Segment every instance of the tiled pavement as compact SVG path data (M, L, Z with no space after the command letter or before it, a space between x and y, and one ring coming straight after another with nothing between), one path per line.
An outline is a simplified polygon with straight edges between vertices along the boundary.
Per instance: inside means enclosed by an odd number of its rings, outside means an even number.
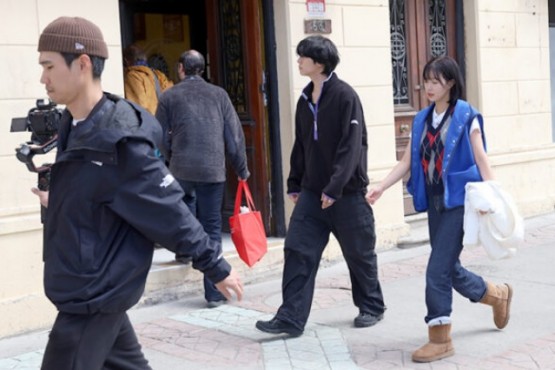
M509 281L515 289L511 322L504 331L494 329L490 307L470 303L459 296L454 295L453 336L456 355L447 359L429 364L415 364L410 361L410 353L425 341L424 275L428 246L380 253L380 277L388 309L383 321L371 328L357 329L352 327L352 320L357 313L352 304L348 272L343 262L321 268L319 274L310 320L302 337L288 339L259 332L254 327L255 320L271 318L281 301L279 279L247 286L244 301L206 310L200 297L131 310L130 314L146 355L154 369L263 369L267 370L310 369L456 369L460 370L501 369L555 369L555 213L526 220L527 228L525 244L513 259L491 262L480 247L464 250L461 261L471 270L495 282ZM38 369L47 332L0 340L0 369Z

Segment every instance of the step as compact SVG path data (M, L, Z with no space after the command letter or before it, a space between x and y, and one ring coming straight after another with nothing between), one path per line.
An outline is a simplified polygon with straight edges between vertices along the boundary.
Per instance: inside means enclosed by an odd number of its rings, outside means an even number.
M193 269L191 264L183 264L175 261L175 254L167 249L160 248L155 250L152 266L146 282L145 291L139 304L154 304L184 298L188 296L203 294L203 274L199 271ZM268 238L268 251L264 257L252 267L248 267L239 257L229 235L224 233L222 242L223 252L226 259L239 274L244 284L255 283L271 277L281 276L283 265L283 238Z
M397 246L398 248L403 249L417 247L429 244L428 222L426 213L415 214L417 215L406 216L405 221L410 225L410 230L408 235L399 238Z
M172 300L182 299L188 296L203 294L203 277L202 273L192 268L191 264L186 265L176 262L174 253L163 248L155 250L152 266L146 284L144 293L139 304L144 305L155 304ZM284 239L268 237L268 251L264 257L252 267L248 267L239 257L228 233L223 235L222 245L225 258L240 275L244 285L254 283L281 276L283 268L283 249ZM406 221L410 226L410 231L408 235L399 239L397 247L403 249L421 246L429 243L427 220L426 214L419 214L414 216L407 216ZM335 261L341 258L340 248L326 248L328 255L323 255L322 263Z

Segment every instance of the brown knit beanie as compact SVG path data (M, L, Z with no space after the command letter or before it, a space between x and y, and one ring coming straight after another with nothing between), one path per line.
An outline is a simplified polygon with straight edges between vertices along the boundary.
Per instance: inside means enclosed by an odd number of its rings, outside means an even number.
M101 31L98 26L83 18L77 17L60 17L53 21L45 28L40 36L38 47L38 52L49 51L76 54L86 54L92 56L97 56L106 59L108 58L108 50Z

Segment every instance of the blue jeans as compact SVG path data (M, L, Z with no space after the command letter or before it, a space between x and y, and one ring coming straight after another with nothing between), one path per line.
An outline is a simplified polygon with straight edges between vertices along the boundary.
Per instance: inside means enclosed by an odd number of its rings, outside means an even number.
M218 254L222 254L222 248L221 244L222 240L221 234L222 224L221 210L223 199L225 182L217 183L193 182L177 179L185 193L183 200L186 204L191 212L198 220L212 241L216 241L219 246ZM216 301L225 300L225 297L218 291L213 282L204 277L205 300L210 301Z
M485 281L479 276L465 269L461 264L459 258L462 251L464 207L460 206L452 209L445 209L443 205L443 195L429 196L428 223L431 247L431 251L426 272L426 303L428 312L425 318L426 323L436 318L443 317L450 317L452 310L452 290L454 289L460 294L473 302L479 302L485 294L486 288Z

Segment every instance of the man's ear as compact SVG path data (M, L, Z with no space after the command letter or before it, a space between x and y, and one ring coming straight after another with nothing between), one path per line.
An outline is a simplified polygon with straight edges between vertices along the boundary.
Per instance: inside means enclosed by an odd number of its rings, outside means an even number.
M326 66L324 64L316 62L314 62L317 67L321 68L321 69L320 73L323 74L324 74L324 73Z
M186 75L183 63L179 62L178 63L178 76L180 80L184 79L186 76Z
M77 58L79 67L81 70L90 69L92 68L92 62L90 58L87 54L82 54Z

